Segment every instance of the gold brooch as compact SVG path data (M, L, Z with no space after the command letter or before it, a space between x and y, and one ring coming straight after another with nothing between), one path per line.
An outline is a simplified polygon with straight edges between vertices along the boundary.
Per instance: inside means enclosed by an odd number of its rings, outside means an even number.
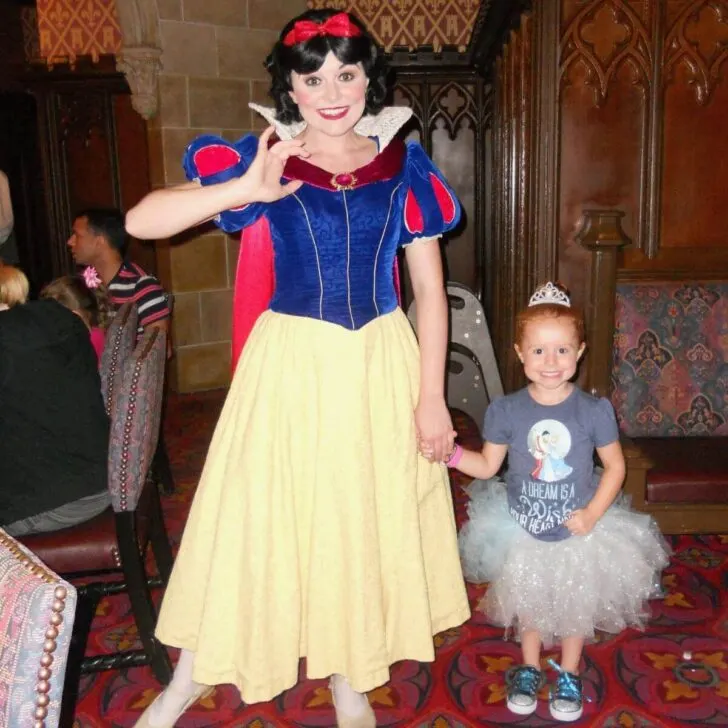
M332 175L330 183L336 190L341 191L352 190L357 183L356 176L352 173L339 173Z

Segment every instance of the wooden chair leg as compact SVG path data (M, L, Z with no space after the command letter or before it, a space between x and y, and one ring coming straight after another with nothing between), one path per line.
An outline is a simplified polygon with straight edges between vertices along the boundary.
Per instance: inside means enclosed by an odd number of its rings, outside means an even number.
M175 489L174 479L169 458L166 447L163 434L163 429L160 422L160 432L156 448L151 467L151 471L154 482L159 484L163 493L168 494L174 493Z
M171 573L174 560L170 543L164 520L163 513L158 493L154 492L151 508L150 537L152 549L157 567L158 573L163 585L168 583Z
M59 728L72 728L74 721L76 706L78 702L82 672L82 665L95 612L101 597L95 590L85 590L81 586L78 590L78 595L74 625L67 661L59 724Z
M134 513L116 513L117 536L120 552L120 556L132 609L140 638L156 679L163 684L168 684L172 676L172 664L166 649L154 636L157 617L145 573L143 558L139 552Z

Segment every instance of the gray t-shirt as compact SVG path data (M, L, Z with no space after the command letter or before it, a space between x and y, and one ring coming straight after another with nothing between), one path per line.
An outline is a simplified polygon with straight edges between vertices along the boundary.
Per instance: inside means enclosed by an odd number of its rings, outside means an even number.
M594 471L594 449L616 442L619 434L612 404L605 398L596 399L575 387L564 401L555 405L541 405L532 398L527 388L493 401L486 412L483 435L487 441L508 446L508 465L506 477L509 510L513 518L534 537L546 541L557 541L569 537L569 531L563 524L571 512L588 505L599 483Z

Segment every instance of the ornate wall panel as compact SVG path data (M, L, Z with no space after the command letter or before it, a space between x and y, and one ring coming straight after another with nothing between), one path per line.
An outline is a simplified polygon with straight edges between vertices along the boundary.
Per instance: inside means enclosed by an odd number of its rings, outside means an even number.
M646 0L638 3L625 0L562 0L560 76L562 116L561 141L570 142L562 161L561 231L567 278L580 267L569 263L569 254L580 257L568 240L579 215L579 207L612 207L625 210L624 229L634 242L621 261L629 268L692 268L690 249L711 249L705 263L711 267L716 259L715 247L725 245L722 231L728 228L728 206L719 203L720 192L728 183L728 170L716 162L728 153L724 121L728 113L728 93L724 76L728 58L728 2L724 0Z
M37 0L37 9L41 56L50 63L74 62L76 57L88 55L96 62L100 55L117 53L122 47L122 36L116 11L116 0Z
M561 138L560 233L559 276L579 301L588 303L589 265L590 255L572 239L584 208L622 209L627 213L623 225L630 235L639 234L642 219L640 210L647 204L645 194L649 169L644 151L648 139L649 99L646 82L635 82L634 66L624 63L615 70L607 93L597 101L588 71L583 65L575 64L569 68L561 94Z
M715 248L728 245L728 114L728 84L724 83L714 90L704 107L696 111L695 89L691 87L688 78L684 77L683 81L667 88L665 94L664 154L662 168L660 241L660 252L666 254L673 248Z
M496 61L491 125L491 132L487 135L489 164L488 184L492 186L487 215L490 229L486 239L487 285L485 299L502 376L507 389L513 389L523 383L522 369L513 352L513 336L516 312L528 299L536 284L554 276L557 266L558 213L557 201L559 138L554 134L558 118L556 49L558 6L552 3L542 3L520 17L519 27L511 32Z
M531 162L533 146L534 107L532 102L534 85L533 44L533 24L531 16L524 15L519 28L511 33L496 64L496 88L492 118L493 133L490 139L491 177L493 187L492 218L493 231L489 237L492 248L488 275L492 283L485 305L492 323L494 342L503 378L509 384L518 378L518 367L512 349L512 335L515 313L520 301L526 300L534 275L534 245L530 188L533 181L533 169Z
M655 15L652 2L628 2L624 0L593 0L587 3L564 0L562 8L562 35L559 65L561 120L560 130L561 154L559 277L570 289L577 301L589 305L590 255L572 239L584 208L616 208L626 211L625 228L638 243L646 237L649 223L651 166L649 151L653 126L652 98L653 94L652 69L654 57L651 29Z
M673 0L667 3L666 23L667 31L664 43L663 73L666 84L673 82L678 68L683 66L684 79L693 89L698 104L707 104L713 92L721 79L721 67L728 57L728 4L723 0Z
M483 105L483 81L472 72L453 69L449 72L398 71L394 90L393 103L411 106L415 114L407 137L420 141L453 186L463 206L464 220L454 233L448 236L444 251L447 279L461 282L481 294L483 283L483 260L484 220L481 202L484 196L483 177L482 130L478 111Z
M114 206L126 210L150 190L145 122L132 108L131 97L121 74L102 72L97 66L84 72L57 69L53 72L39 71L26 79L27 86L37 101L41 153L43 166L45 201L48 223L47 255L51 258L51 272L54 277L74 270L66 245L74 213L83 208L94 206ZM137 244L131 256L154 269L154 259L148 250Z
M605 300L603 275L595 261L609 242L600 238L592 242L598 254L588 253L577 239L587 210L597 217L612 209L621 224L611 259L621 278L687 279L728 276L728 91L728 0L562 0L535 3L500 51L494 69L482 68L486 77L492 75L495 95L491 131L486 133L493 195L486 198L492 245L486 249L493 298L489 310L506 389L520 384L519 370L510 354L513 314L535 282L555 275L571 289L574 302L592 315Z
M20 16L22 25L24 52L24 56L27 61L33 61L40 58L40 47L37 16L37 8L24 6L20 10Z
M473 25L481 4L479 0L310 0L307 5L311 8L332 8L351 11L364 21L380 44L388 51L397 46L414 48L430 45L437 51L444 45L456 46L460 51L465 51L470 38Z
M568 84L572 79L571 74L575 66L581 67L581 82L593 90L595 105L603 103L619 69L624 65L631 67L634 83L646 85L650 80L652 59L649 29L651 13L650 2L629 2L625 0L593 0L585 3L581 0L565 0L563 12L563 31L561 45L561 75L563 83Z
M660 231L660 249L679 248L713 248L728 245L728 217L726 191L728 185L728 134L728 85L724 76L728 68L728 2L691 2L683 4L681 12L676 13L674 22L667 27L663 58L664 76L664 115Z

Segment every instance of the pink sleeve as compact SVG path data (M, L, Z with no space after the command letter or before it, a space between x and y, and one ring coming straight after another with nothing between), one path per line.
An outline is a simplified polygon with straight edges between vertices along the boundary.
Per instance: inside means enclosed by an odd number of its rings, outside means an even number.
M105 344L105 334L104 330L98 327L92 327L90 330L90 337L93 347L96 352L99 363Z

